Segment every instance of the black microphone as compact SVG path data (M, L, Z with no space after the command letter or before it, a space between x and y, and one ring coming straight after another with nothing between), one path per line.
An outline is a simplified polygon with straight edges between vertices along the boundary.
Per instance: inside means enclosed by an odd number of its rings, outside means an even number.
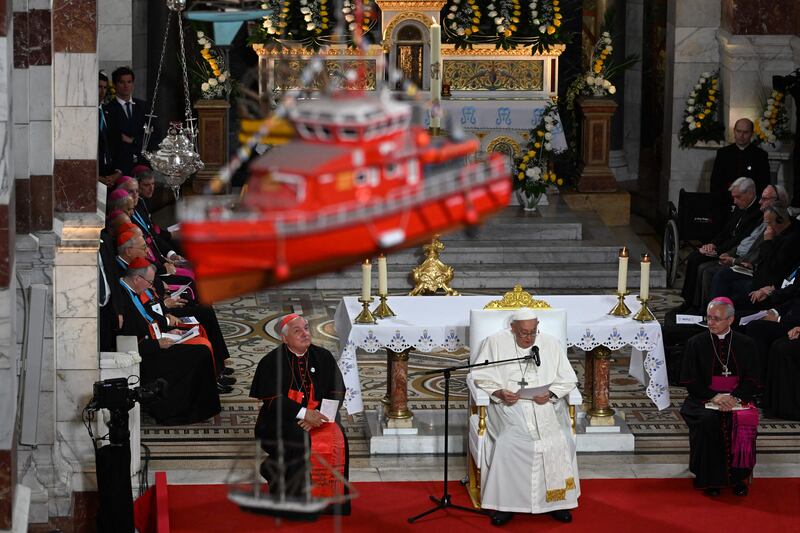
M541 365L541 362L539 352L539 347L534 345L535 346L532 346L530 355L527 357L533 359L537 367Z

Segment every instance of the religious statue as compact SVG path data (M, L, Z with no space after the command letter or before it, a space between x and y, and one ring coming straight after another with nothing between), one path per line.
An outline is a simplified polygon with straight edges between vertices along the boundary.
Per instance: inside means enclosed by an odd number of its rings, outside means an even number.
M454 276L454 268L445 264L439 259L439 254L444 250L445 246L439 239L438 233L430 243L423 246L423 250L427 258L418 266L412 270L412 278L415 285L414 289L408 295L415 296L423 294L434 294L440 289L444 290L447 296L456 296L460 294L449 286Z

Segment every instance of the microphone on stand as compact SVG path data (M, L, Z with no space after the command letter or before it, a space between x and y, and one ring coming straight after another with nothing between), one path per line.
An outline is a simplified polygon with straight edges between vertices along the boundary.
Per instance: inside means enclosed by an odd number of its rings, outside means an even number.
M525 358L532 359L534 361L537 367L541 365L541 363L539 351L539 347L534 345L531 349L531 353Z

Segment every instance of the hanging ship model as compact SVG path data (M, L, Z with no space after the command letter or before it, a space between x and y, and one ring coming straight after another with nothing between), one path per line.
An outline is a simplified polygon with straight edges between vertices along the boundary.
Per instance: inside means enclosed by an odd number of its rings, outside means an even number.
M250 164L246 191L238 200L223 196L187 198L180 211L182 245L197 274L198 290L205 301L212 302L347 266L379 252L388 252L428 240L434 235L477 223L508 204L512 182L504 155L491 153L484 160L477 160L478 141L458 136L432 137L425 128L411 123L412 104L394 99L387 92L369 94L341 91L311 99L298 100L288 107L287 116L297 135L287 142L273 147Z

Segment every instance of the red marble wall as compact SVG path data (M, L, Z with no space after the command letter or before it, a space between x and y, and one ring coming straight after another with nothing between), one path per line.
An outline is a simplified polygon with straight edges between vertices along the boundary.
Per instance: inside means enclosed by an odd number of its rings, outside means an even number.
M722 11L722 27L733 34L742 35L800 35L800 2L796 0L723 0Z
M96 52L97 25L97 0L52 0L52 10L54 14L52 31L54 48L55 52L90 53Z
M13 489L16 484L16 466L15 449L9 450L0 450L0 530L10 530L12 526L13 516Z
M30 180L30 225L31 231L48 231L52 229L53 223L54 206L53 189L53 176L49 175L31 175Z
M14 191L12 191L8 205L0 205L0 288L9 288L12 267L14 263L15 224L15 202Z
M66 160L56 159L54 163L53 176L53 188L54 210L58 212L94 212L97 208L96 202L97 190L97 160Z
M9 21L11 21L11 16L12 0L0 0L0 37L3 37L7 36L8 26Z

